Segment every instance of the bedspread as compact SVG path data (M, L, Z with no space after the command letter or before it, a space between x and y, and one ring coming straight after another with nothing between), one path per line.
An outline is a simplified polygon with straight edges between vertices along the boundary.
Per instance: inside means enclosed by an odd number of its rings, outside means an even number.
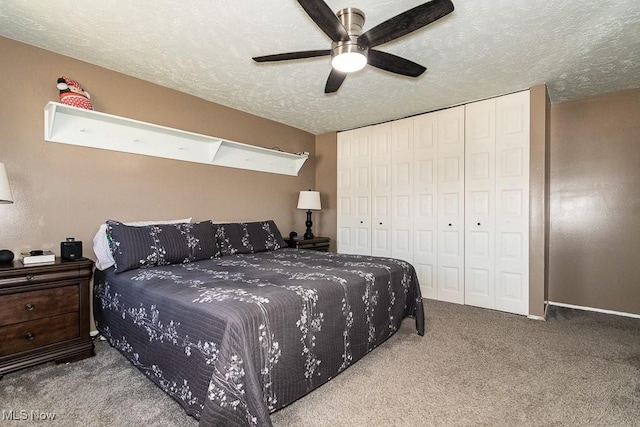
M221 257L209 260L115 273L112 269L96 273L94 288L94 312L99 332L151 380L181 404L187 413L199 419L201 425L250 425L271 426L270 413L292 402L332 378L380 344L398 329L404 316L415 316L417 333L424 334L424 319L421 295L414 268L402 260L290 249Z

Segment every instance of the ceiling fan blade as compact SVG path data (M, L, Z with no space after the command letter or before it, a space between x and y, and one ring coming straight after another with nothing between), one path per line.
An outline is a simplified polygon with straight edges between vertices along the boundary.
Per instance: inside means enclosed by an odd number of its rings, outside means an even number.
M401 37L409 33L419 29L445 16L453 11L454 7L451 0L434 0L416 7L400 14L372 28L361 35L358 39L358 44L363 47L373 47Z
M337 91L340 87L348 74L336 70L332 68L325 87L325 93L332 93Z
M374 49L370 49L368 53L368 64L377 68L394 73L406 76L417 77L427 70L426 68L416 63L401 57Z
M319 28L325 32L334 42L345 41L349 41L350 38L346 30L338 18L323 0L298 0L298 2Z
M268 62L290 60L309 58L323 56L327 56L331 54L331 50L312 50L310 51L303 51L286 53L254 57L253 60L257 62Z

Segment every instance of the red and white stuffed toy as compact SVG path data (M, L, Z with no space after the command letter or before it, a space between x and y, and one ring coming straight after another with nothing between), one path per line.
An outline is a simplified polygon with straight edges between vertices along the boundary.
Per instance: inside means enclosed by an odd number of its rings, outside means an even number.
M90 94L86 91L83 88L78 82L62 76L57 81L57 87L61 94L59 94L61 103L72 106L90 110L94 110L90 98Z

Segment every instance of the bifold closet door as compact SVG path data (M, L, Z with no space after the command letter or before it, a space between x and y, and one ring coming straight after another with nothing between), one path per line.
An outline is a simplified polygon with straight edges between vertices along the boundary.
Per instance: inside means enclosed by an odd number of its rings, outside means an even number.
M352 171L352 138L353 132L343 132L337 134L337 241L337 251L340 253L355 253L353 237L354 219L353 196Z
M392 256L413 264L413 247L414 241L413 218L413 206L414 202L413 191L413 117L392 122L392 154L391 158L392 172L392 183L391 187L392 195Z
M362 128L338 134L338 216L337 220L338 252L343 253L371 255L371 157L370 128Z
M392 201L391 179L392 173L391 166L392 146L391 123L385 123L369 127L371 131L370 138L372 147L371 164L371 181L372 185L371 192L372 213L371 226L371 255L385 257L392 257L392 232L391 223Z
M495 202L496 180L495 155L496 132L495 117L496 99L490 99L465 105L465 192L466 196L465 221L465 304L495 309Z
M437 176L438 156L437 145L438 132L437 121L438 113L428 113L413 118L414 164L413 194L414 204L414 264L420 285L422 297L432 299L438 299L438 264L437 241L438 234L437 201L438 197Z
M529 178L530 146L530 101L529 90L496 98L496 220L495 309L525 315L529 315Z
M465 304L525 315L528 314L529 270L528 266L529 212L529 92L526 91L466 105L466 147L465 190L466 194L465 233Z
M437 112L438 122L438 165L437 169L438 181L438 272L437 276L438 284L438 299L445 301L457 303L464 303L464 289L465 285L464 268L464 214L465 210L464 189L464 170L465 166L464 149L464 105Z

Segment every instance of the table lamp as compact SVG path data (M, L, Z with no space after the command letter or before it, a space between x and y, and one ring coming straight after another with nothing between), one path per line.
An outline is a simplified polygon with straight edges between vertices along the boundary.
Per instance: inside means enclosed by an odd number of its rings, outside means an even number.
M8 179L5 167L3 163L0 163L0 203L6 204L7 203L13 203L13 199L11 193Z
M3 163L0 163L0 204L4 204L13 203L13 200L10 189L7 175L5 167ZM0 250L0 264L13 262L14 254L10 250L2 249L4 250Z
M320 193L316 191L307 190L309 191L300 191L299 196L297 207L298 209L307 210L307 218L305 223L306 227L306 231L304 235L304 240L313 239L314 237L311 228L312 224L311 215L311 210L320 210L321 208Z

